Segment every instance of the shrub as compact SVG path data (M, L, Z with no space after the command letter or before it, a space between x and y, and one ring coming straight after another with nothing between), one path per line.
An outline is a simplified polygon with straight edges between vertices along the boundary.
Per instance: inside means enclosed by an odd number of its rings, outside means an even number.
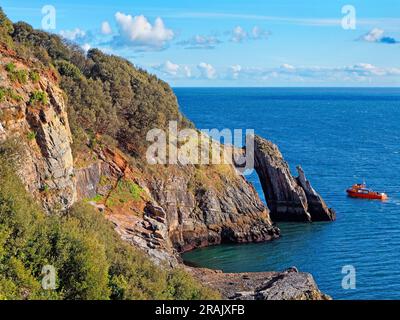
M107 205L111 207L116 205L125 203L129 201L139 201L143 190L140 186L133 182L125 179L121 179L117 184L116 189L112 190L107 199Z
M7 63L5 66L5 70L10 73L14 72L16 69L16 67L14 63L10 62L11 63Z
M13 80L21 84L25 84L27 83L28 75L26 70L18 70L13 73L13 77L11 78L15 79Z
M10 147L4 148L0 147L0 219L0 298L5 299L210 299L220 297L215 292L202 286L183 270L163 268L152 263L147 256L119 238L111 223L89 205L82 203L77 204L65 215L45 215L26 191L7 159L14 158L9 154L17 148ZM41 286L41 272L43 265L53 265L57 273L57 290L44 290Z
M5 69L8 73L8 76L11 81L20 83L21 84L26 84L28 78L28 74L26 70L17 70L15 64L11 62L5 65Z
M39 103L44 105L48 103L48 100L47 93L46 93L42 91L35 91L31 93L31 94L29 102L29 105L33 106Z
M12 100L18 102L22 101L22 96L15 92L13 89L9 88L8 88L6 92L7 92L6 95Z
M38 83L40 80L40 74L36 71L30 71L29 74L29 79L34 83Z
M36 132L31 131L27 133L27 139L31 141L36 139Z
M0 87L0 101L3 101L7 99L8 98L13 101L19 102L24 98L18 94L11 88L8 88Z

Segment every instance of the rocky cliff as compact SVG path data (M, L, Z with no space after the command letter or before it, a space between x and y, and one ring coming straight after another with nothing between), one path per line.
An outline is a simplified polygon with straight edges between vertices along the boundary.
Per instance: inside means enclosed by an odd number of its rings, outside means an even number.
M335 219L335 213L333 209L328 208L321 196L313 189L310 183L306 178L303 170L298 166L299 177L293 177L287 163L284 159L277 146L271 142L258 136L255 136L254 143L255 167L261 183L267 204L270 210L270 214L273 221L304 221L308 222L315 221L331 221Z
M262 203L253 187L241 176L236 174L233 167L227 165L225 174L213 172L210 168L197 169L192 167L181 168L170 175L164 180L154 180L150 182L150 189L154 198L165 210L169 226L170 238L177 250L181 252L204 246L230 242L242 243L247 242L257 242L275 239L279 236L279 229L273 226L270 219L268 210ZM192 186L196 174L199 170L215 182L212 186L197 179L198 186Z
M63 94L54 79L54 74L35 72L35 79L33 79L31 62L19 59L15 52L0 49L0 88L2 95L0 102L0 141L13 141L15 149L20 151L19 158L15 159L19 164L19 176L25 183L29 191L41 200L44 207L47 211L63 211L75 202L75 187L73 179L73 159L71 149L72 139Z
M173 264L179 259L176 253L225 242L257 242L275 239L279 236L279 229L272 225L268 210L259 198L254 188L230 165L201 166L187 165L171 165L143 171L138 166L139 162L115 147L109 148L103 144L78 152L77 159L73 159L71 150L72 140L63 93L58 87L56 74L40 71L34 81L27 76L34 70L34 61L22 60L15 52L2 50L0 88L6 93L1 102L1 141L17 141L20 151L18 166L19 174L30 192L37 196L47 212L64 211L76 201L88 201L107 215L123 238L140 247L156 260L166 260ZM16 73L26 75L21 81L12 77ZM83 165L77 160L86 157Z
M298 217L299 221L315 219L323 220L326 206L302 173L297 179L292 177L277 148L259 139L256 148L256 168L261 178L273 218L253 187L230 164L216 165L148 165L142 155L146 149L142 133L154 125L164 125L170 116L180 119L180 125L188 124L179 112L175 97L168 85L134 67L125 60L105 55L96 50L88 53L88 57L68 47L56 37L34 30L28 25L14 25L13 37L23 51L23 56L4 45L0 45L0 141L10 149L20 177L29 191L43 206L47 213L65 212L77 201L88 202L113 223L116 231L124 240L146 252L153 261L159 264L167 263L173 267L181 263L179 253L200 247L228 242L240 243L273 240L279 236L279 230L271 221L278 217ZM272 285L292 278L303 277L295 283L304 283L300 289L288 292L285 298L312 298L313 294L301 293L309 287L314 292L313 283L301 275L273 279L279 274L274 274L267 285L245 295L252 298L279 296L276 290L284 292L288 287ZM72 137L69 120L73 126L74 140L78 147L72 152ZM231 278L238 280L236 276L218 276L226 282Z

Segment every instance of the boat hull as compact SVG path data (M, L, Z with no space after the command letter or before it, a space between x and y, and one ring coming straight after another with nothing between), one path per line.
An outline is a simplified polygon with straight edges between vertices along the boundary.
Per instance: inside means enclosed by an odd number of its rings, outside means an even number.
M383 194L375 194L373 193L365 194L350 190L347 190L347 194L351 197L356 198L368 199L377 200L385 200L387 199L387 195Z

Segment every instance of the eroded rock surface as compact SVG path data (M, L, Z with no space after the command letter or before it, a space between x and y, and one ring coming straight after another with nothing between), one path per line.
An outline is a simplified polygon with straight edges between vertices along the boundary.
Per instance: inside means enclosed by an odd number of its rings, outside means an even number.
M330 221L335 219L335 213L332 209L328 208L321 196L313 189L310 183L305 177L303 170L299 167L299 177L293 177L287 164L277 146L268 140L255 136L254 146L255 164L255 168L260 180L266 200L268 206L270 210L271 219L274 221L304 221L308 222L315 221Z
M183 252L199 247L229 242L238 243L267 241L277 238L279 234L279 229L272 225L268 210L259 198L254 188L242 176L233 174L223 182L223 189L191 187L190 177L192 173L184 175L178 173L169 177L165 180L154 180L149 187L154 198L164 209L166 213L169 227L169 233L171 240L178 251Z
M9 79L3 67L0 67L0 87L7 88L14 94L9 94L0 103L0 141L12 140L15 148L19 150L19 157L16 161L19 176L24 182L28 190L40 199L45 211L63 211L73 204L76 196L73 175L73 159L71 149L72 139L69 126L63 94L54 81L49 75L41 74L41 80L37 83L28 82L22 85L17 85ZM21 70L29 70L29 66L13 57L2 57L2 63L14 63ZM40 92L45 94L47 98L44 103L34 104L30 102L33 92Z
M298 272L296 268L291 268L283 272L263 272L241 273L224 273L220 271L215 271L207 269L198 269L188 268L201 282L220 291L224 299L239 300L330 300L331 298L320 291L313 278L309 273Z

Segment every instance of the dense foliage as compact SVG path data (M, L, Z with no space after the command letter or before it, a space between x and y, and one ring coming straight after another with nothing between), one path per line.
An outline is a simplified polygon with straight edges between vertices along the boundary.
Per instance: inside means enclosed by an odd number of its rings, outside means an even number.
M0 151L0 299L200 299L215 298L216 294L198 284L184 270L161 268L156 266L143 254L121 240L107 220L90 206L85 204L77 204L66 215L60 216L56 215L46 216L25 190L8 161L14 157L9 154L9 149L3 146ZM43 290L41 282L43 278L42 269L45 265L53 265L57 273L57 290Z
M169 85L143 70L136 68L131 62L119 57L105 54L96 49L92 49L85 55L82 49L61 39L56 35L33 29L30 25L20 22L13 25L11 34L15 45L19 47L19 52L29 56L34 56L41 61L45 67L55 68L61 76L61 86L66 93L69 109L69 115L74 134L79 134L82 127L87 133L106 135L113 137L123 149L134 155L141 155L146 134L148 130L155 128L165 128L169 120L176 120L182 126L192 126L179 112L176 98Z
M63 215L46 215L27 192L18 178L12 165L18 162L17 143L11 146L0 142L0 299L204 299L218 297L215 293L199 284L182 269L170 269L155 265L142 253L120 239L109 222L88 204L77 204ZM164 128L170 119L177 120L182 125L192 125L179 114L175 96L167 84L121 58L104 54L97 50L90 50L86 56L80 48L66 42L55 35L35 30L23 21L13 25L0 8L0 50L13 50L23 59L32 62L33 69L26 73L19 72L12 64L5 67L11 80L18 85L30 79L35 82L40 81L40 73L46 73L60 79L60 85L64 89L68 103L68 113L75 141L74 145L85 144L98 137L109 138L134 156L141 155L147 129ZM42 268L46 265L54 266L57 274L55 290L45 290L42 286ZM135 198L142 192L134 185L122 184L114 196L117 200L128 195ZM28 104L34 106L46 103L48 98L44 91L33 91ZM19 97L11 88L0 88L0 102L5 100L18 102ZM35 139L35 132L28 132L28 140Z

